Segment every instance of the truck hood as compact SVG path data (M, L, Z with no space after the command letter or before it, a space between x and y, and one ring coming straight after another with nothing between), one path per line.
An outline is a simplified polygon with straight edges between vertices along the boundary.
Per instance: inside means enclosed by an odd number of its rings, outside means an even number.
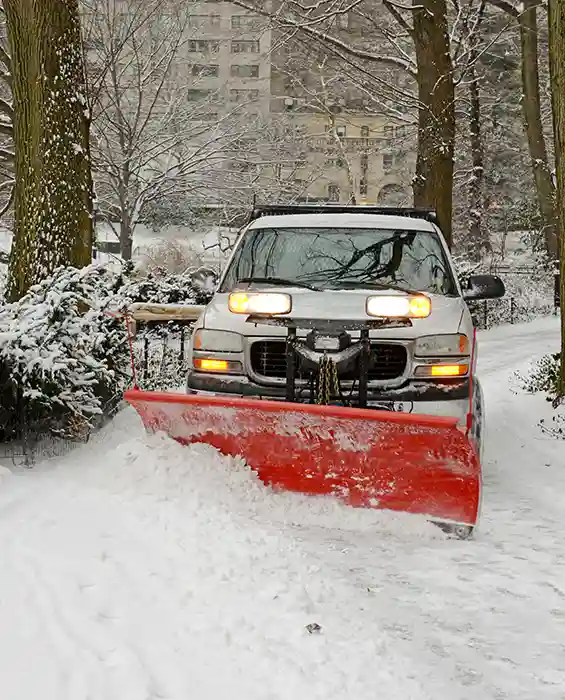
M395 294L399 292L367 290L329 290L320 292L303 289L276 287L269 287L267 291L287 293L292 296L292 309L290 314L283 315L295 319L314 319L356 321L372 319L365 312L366 298L370 296ZM379 329L370 332L372 336L406 339L427 335L455 333L459 330L466 304L462 298L431 294L427 294L431 300L432 308L430 316L424 319L412 319L412 327ZM228 310L228 293L218 293L208 305L201 320L203 328L231 331L247 336L286 336L286 328L263 324L252 324L247 322L248 315L234 314Z

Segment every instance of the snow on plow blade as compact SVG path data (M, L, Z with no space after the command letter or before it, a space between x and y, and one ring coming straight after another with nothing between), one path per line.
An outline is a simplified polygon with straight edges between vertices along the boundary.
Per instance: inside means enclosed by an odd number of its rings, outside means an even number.
M225 454L242 457L265 484L280 489L312 495L333 495L351 506L386 509L424 515L434 520L474 526L478 518L481 476L479 460L473 447L456 425L457 419L373 410L227 397L160 393L131 390L125 393L125 399L136 409L149 432L163 431L182 444L208 443Z

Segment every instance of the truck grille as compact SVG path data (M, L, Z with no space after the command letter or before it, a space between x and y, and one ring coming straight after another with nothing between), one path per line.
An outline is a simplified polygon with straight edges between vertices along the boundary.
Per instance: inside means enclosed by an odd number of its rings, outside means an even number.
M407 362L407 351L403 345L387 343L371 343L372 356L369 374L369 381L384 381L399 378L404 373ZM255 341L251 346L250 356L252 369L256 375L272 378L282 378L286 377L285 341Z

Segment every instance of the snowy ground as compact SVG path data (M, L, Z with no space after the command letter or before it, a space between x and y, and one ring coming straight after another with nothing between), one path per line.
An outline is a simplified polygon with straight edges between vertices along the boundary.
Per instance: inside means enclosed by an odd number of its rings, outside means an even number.
M446 540L440 531L419 519L353 510L266 491L241 464L221 457L203 446L183 449L160 437L146 438L135 415L128 410L92 445L28 472L0 473L0 683L5 700L302 700L544 700L565 698L565 548L563 530L565 507L564 445L542 436L535 424L547 407L541 398L512 393L514 370L527 368L530 359L558 348L557 319L543 319L526 326L506 327L481 334L480 364L488 407L489 426L482 525L473 542ZM306 625L319 624L322 632L309 634Z

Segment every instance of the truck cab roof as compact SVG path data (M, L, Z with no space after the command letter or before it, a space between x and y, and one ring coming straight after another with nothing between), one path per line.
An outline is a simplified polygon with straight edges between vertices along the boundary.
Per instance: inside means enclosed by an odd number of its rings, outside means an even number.
M325 228L372 228L384 230L409 230L426 231L439 233L438 228L428 219L406 216L364 213L337 213L322 211L318 213L300 213L277 215L266 215L256 219L249 225L247 229L274 228L294 228L298 229Z

